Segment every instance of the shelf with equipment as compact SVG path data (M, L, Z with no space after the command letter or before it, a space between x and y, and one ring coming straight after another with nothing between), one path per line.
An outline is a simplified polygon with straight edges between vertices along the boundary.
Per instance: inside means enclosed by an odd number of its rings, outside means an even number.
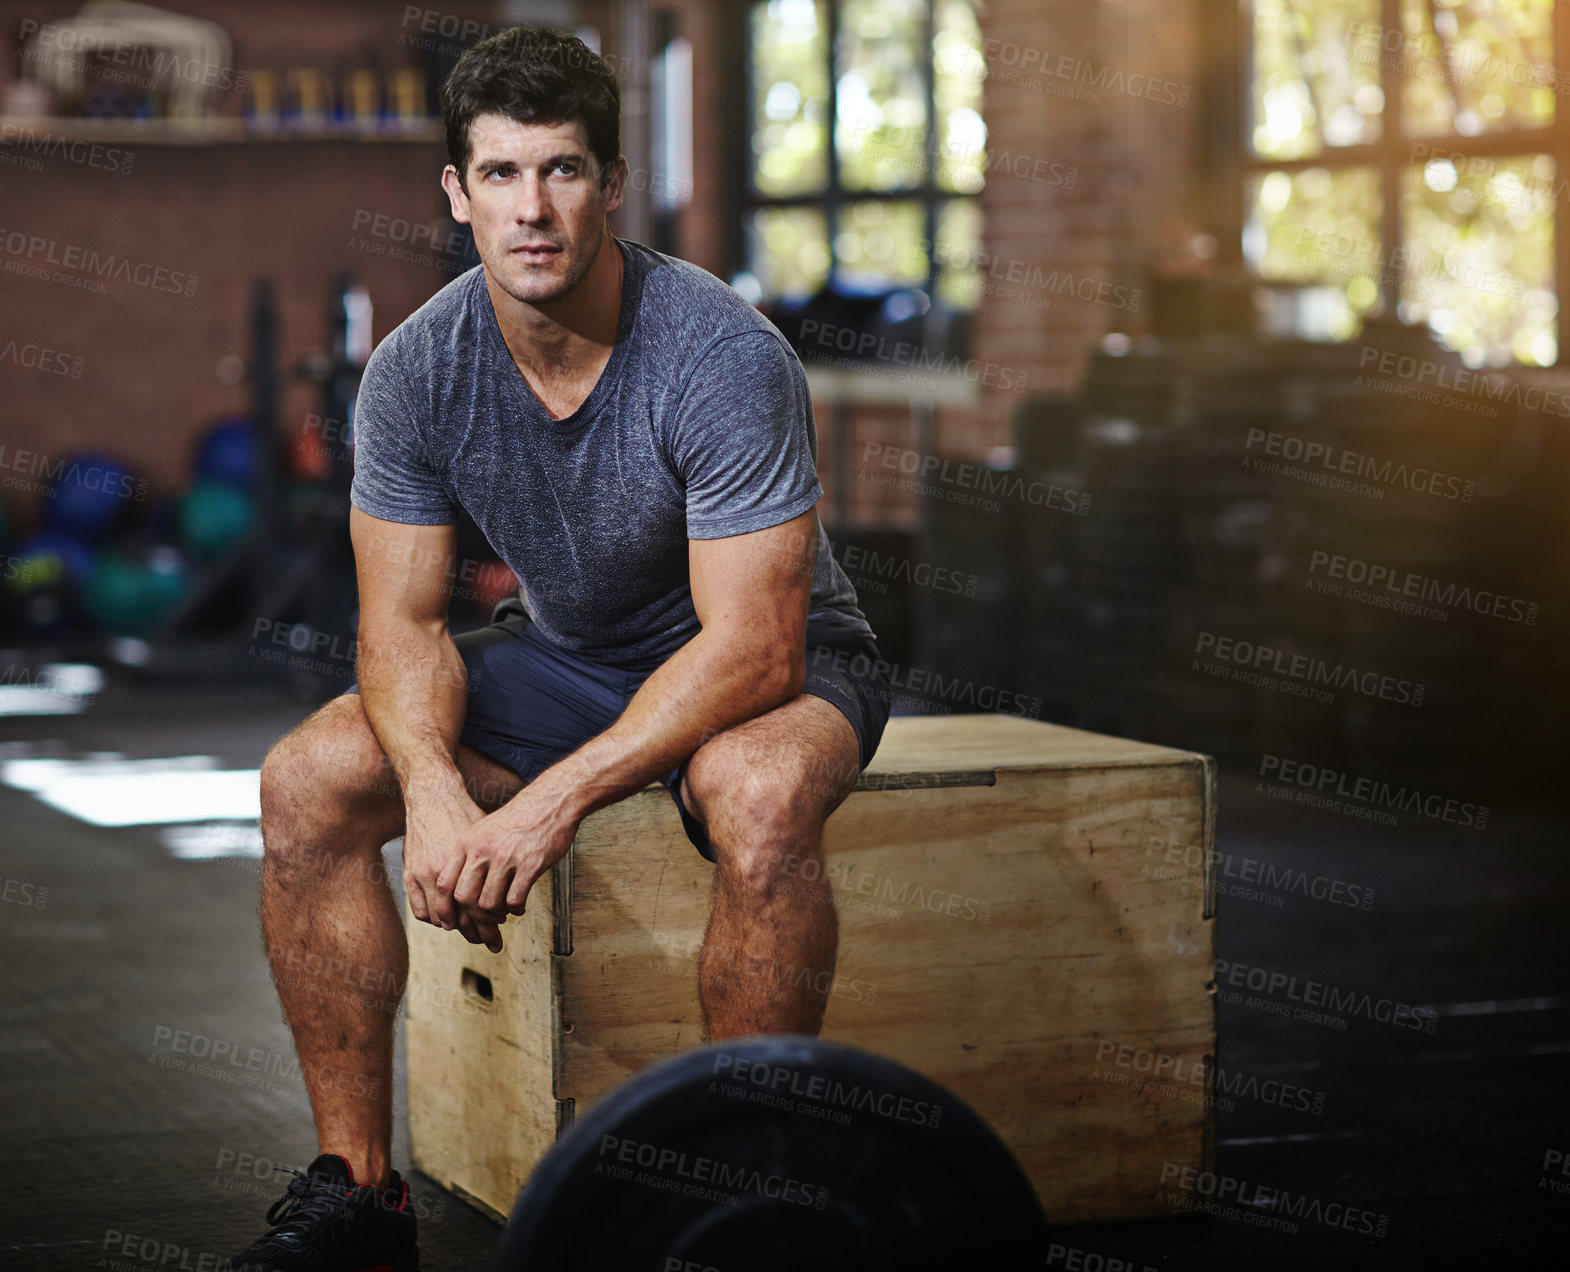
M442 141L445 135L441 121L435 118L412 124L384 127L348 125L258 125L239 117L217 117L187 120L56 117L11 118L0 116L0 144L15 145L63 143L158 146L192 146L302 142L411 143L428 144Z

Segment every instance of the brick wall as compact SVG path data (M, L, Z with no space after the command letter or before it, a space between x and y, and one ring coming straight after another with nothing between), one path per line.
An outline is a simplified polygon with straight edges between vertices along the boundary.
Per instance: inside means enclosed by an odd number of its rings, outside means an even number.
M329 141L180 146L128 144L134 160L126 173L45 153L36 172L15 162L0 166L0 228L50 241L58 260L72 247L196 277L192 297L110 277L105 293L0 271L0 344L36 345L82 360L79 379L0 362L0 445L58 457L81 448L112 449L160 494L185 487L190 447L212 417L247 407L248 386L226 384L217 373L221 358L248 354L248 313L255 278L275 279L280 313L280 363L287 369L327 343L328 282L340 269L353 271L371 294L377 340L465 266L460 261L410 262L375 253L374 245L395 249L416 223L439 229L446 223L446 198L437 186L446 148L438 143ZM238 69L417 65L402 5L365 0L257 5L238 0L209 0L198 11L230 30ZM13 37L23 19L58 20L76 12L78 4L8 4L0 60L7 77L15 65ZM297 421L318 408L317 389L296 379L280 400L283 419ZM14 489L0 492L11 522L26 522L34 499ZM443 3L438 12L489 19L490 7ZM242 106L237 94L225 104L237 114Z
M1088 353L1109 331L1136 333L1148 329L1150 276L1170 268L1186 271L1192 242L1204 227L1205 192L1196 173L1204 116L1201 76L1208 73L1199 49L1199 0L1100 0L989 0L979 15L988 74L983 95L990 169L983 194L983 251L991 262L977 316L972 355L1008 375L993 375L1000 385L1026 382L1028 392L1071 392L1079 383ZM937 449L978 458L1011 441L1011 421L1022 395L999 386L983 390L977 407L939 409L935 428ZM861 409L849 412L849 454L859 457L869 445L915 446L916 428L899 411ZM853 467L850 521L911 525L917 516L914 497L863 481ZM826 454L834 445L827 402L817 408ZM832 508L835 477L824 467ZM1221 67L1218 78L1225 84L1233 68Z
M49 157L40 172L0 166L0 227L197 275L193 299L115 282L105 296L4 272L0 338L39 344L83 359L79 380L0 363L0 444L60 453L84 446L112 446L158 486L179 487L192 438L210 417L246 406L245 388L223 384L214 370L224 356L246 353L246 313L254 277L278 280L285 366L324 344L327 281L340 269L353 269L372 293L378 339L452 276L454 262L412 263L374 254L356 212L440 228L446 216L437 178L445 156L439 144L330 142L137 148L129 176ZM1197 232L1193 154L1199 129L1197 0L1106 0L1092 6L1061 0L990 0L981 18L990 69L984 104L994 165L983 196L985 248L997 271L977 317L975 355L1024 376L1032 390L1070 390L1078 381L1086 351L1109 330L1140 330L1149 270ZM311 3L208 0L196 8L231 31L238 68L413 63L424 17L407 22L403 5L362 0ZM737 260L735 151L727 149L728 106L741 71L724 40L745 9L730 0L671 0L679 28L695 44L695 197L677 224L676 253L725 276ZM1014 393L984 390L979 407L938 412L938 447L973 455L1009 441ZM901 410L884 407L848 411L848 450L853 459L867 443L912 444L915 438ZM855 478L848 498L854 520L909 521L910 499ZM583 0L578 19L599 26L606 53L618 54L624 8L611 0ZM6 42L23 18L57 19L76 11L75 3L17 3L7 7ZM832 404L817 402L825 486L837 497ZM494 25L502 6L444 2L432 10ZM282 401L286 419L313 410L314 389L296 382ZM1136 74L1158 83L1154 101L1129 90ZM15 65L10 47L0 50L0 77ZM0 491L14 519L19 500Z
M980 22L989 69L984 110L991 156L1025 157L1012 171L994 166L983 193L985 250L1004 272L1012 269L1031 298L1050 300L1043 306L987 295L978 314L978 354L1019 369L1042 391L1070 391L1078 385L1087 351L1108 332L1144 330L1150 269L1201 230L1188 211L1195 204L1192 161L1200 119L1196 0L1103 0L1095 5L1063 0L989 0ZM957 448L1007 442L1007 395L992 393L981 416L949 431Z

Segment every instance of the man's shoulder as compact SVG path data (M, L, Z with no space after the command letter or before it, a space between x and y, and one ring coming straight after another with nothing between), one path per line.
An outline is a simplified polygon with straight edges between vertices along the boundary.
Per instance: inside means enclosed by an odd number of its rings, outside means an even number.
M684 362L730 337L756 334L765 336L789 350L779 330L757 309L722 280L700 266L629 240L621 240L642 266L642 289L639 306L645 339L657 339L682 353Z
M476 287L483 287L483 267L476 265L443 286L392 330L379 345L376 352L384 358L394 358L407 375L417 376L455 365L449 354L455 344L472 343L473 301Z

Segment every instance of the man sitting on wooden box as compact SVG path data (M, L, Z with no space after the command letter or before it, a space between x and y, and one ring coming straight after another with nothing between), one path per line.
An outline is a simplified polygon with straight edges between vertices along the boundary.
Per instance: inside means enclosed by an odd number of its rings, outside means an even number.
M321 1253L311 1272L381 1263L402 1272L417 1260L407 1188L390 1166L393 1019L407 974L407 944L394 896L380 870L382 845L403 835L403 880L414 917L500 951L504 920L523 913L533 885L565 854L585 816L658 780L669 789L691 841L717 868L697 987L709 1039L820 1029L836 951L837 917L823 871L799 866L821 853L822 827L876 751L890 705L874 638L817 517L816 438L804 370L778 331L735 292L699 268L610 235L629 169L619 153L619 90L606 64L575 38L516 27L466 52L442 90L451 162L441 176L456 220L472 225L482 264L446 286L381 342L367 365L356 409L351 531L359 578L359 682L279 741L262 767L263 921L270 960L311 1099L321 1154L268 1215L275 1228L235 1264L293 1270L304 1247ZM458 507L466 509L522 583L485 629L453 639L447 628Z

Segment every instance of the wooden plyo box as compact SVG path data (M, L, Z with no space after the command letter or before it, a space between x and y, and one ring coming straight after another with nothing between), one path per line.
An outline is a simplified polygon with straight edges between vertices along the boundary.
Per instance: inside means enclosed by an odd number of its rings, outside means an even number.
M1214 1054L1214 767L1208 757L1003 715L892 718L873 763L827 824L825 851L840 913L840 955L822 1036L884 1054L940 1082L982 1114L1019 1158L1053 1224L1113 1221L1173 1212L1159 1197L1165 1166L1209 1168L1212 1158L1210 1104L1203 1080ZM688 843L669 795L655 785L586 819L568 856L534 890L527 915L503 927L506 948L499 956L411 918L407 1046L411 1141L415 1166L481 1209L504 1218L533 1167L577 1113L647 1065L703 1042L695 976L714 869Z

